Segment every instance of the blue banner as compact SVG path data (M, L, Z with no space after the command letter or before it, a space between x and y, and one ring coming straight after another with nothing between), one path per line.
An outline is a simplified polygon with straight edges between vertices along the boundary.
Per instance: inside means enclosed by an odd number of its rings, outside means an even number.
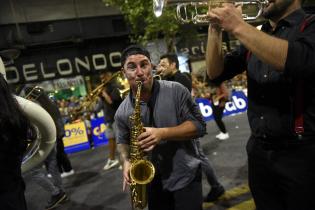
M239 113L244 112L247 110L247 102L248 104L247 98L243 91L233 91L231 96L231 100L226 103L225 105L225 109L223 115L224 116L226 116ZM196 102L199 106L201 113L203 116L205 121L209 121L213 119L213 111L211 106L211 102L207 99L203 98L196 98Z
M97 118L91 119L91 124L92 138L94 143L94 147L97 147L108 143L108 140L105 134L105 132L107 127L105 123L104 117L99 117L101 118Z

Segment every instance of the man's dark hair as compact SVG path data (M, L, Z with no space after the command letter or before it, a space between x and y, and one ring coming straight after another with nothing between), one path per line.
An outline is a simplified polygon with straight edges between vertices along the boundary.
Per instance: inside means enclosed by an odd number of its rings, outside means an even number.
M166 58L168 59L169 63L174 63L176 64L176 68L179 69L179 63L177 55L172 53L168 53L163 55L160 57L160 60Z
M128 57L132 55L140 54L146 56L151 62L150 54L146 49L138 45L131 45L129 46L123 50L121 57L121 65L123 66L125 63Z

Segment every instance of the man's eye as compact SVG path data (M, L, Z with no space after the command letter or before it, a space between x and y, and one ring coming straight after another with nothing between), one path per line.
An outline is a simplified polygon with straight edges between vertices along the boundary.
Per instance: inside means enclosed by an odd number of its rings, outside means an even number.
M136 66L132 65L128 66L127 67L128 70L132 70L136 69Z
M149 65L146 63L145 63L141 65L141 68L145 68Z

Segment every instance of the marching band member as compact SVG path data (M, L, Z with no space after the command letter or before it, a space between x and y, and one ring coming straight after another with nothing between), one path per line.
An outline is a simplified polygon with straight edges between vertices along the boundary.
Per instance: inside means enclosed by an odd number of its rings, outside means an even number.
M251 135L247 145L249 176L249 184L256 206L256 210L294 210L298 209L309 210L314 209L315 203L313 196L313 190L315 186L315 169L314 165L315 159L315 75L314 71L315 61L315 18L309 18L301 8L301 0L270 0L268 5L263 10L263 16L268 20L262 27L262 32L245 22L238 7L228 3L218 8L209 8L208 15L211 22L208 33L207 56L206 54L208 76L217 84L247 70L248 90L248 117L251 130ZM241 47L225 56L223 61L222 40L222 30L232 33L241 43Z
M123 169L124 185L131 182L129 172L130 168L129 153L130 135L130 126L128 118L133 111L134 107L135 94L137 89L136 81L142 81L141 98L141 119L146 130L138 136L139 146L143 151L152 153L150 159L156 170L154 180L148 185L148 202L149 210L202 210L202 202L201 169L196 146L196 138L203 136L206 130L206 125L200 112L198 107L193 100L188 89L177 83L168 81L158 80L153 80L151 59L148 51L138 46L133 45L125 49L122 54L122 70L130 85L131 91L119 107L114 118L117 124L117 140L118 146L124 165Z
M29 136L31 125L29 121L14 97L5 79L5 71L1 56L0 59L0 132L0 175L0 199L1 209L14 210L26 210L27 208L24 194L25 186L21 173L22 158L26 148L26 140Z

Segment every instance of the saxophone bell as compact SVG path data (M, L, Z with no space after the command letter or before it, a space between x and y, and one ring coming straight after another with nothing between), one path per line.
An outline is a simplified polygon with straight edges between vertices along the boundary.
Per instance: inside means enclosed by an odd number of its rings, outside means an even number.
M130 176L133 181L138 184L144 185L149 183L153 180L155 172L155 169L153 165L150 161L142 159L143 160L139 160L133 163L132 163L130 171Z

